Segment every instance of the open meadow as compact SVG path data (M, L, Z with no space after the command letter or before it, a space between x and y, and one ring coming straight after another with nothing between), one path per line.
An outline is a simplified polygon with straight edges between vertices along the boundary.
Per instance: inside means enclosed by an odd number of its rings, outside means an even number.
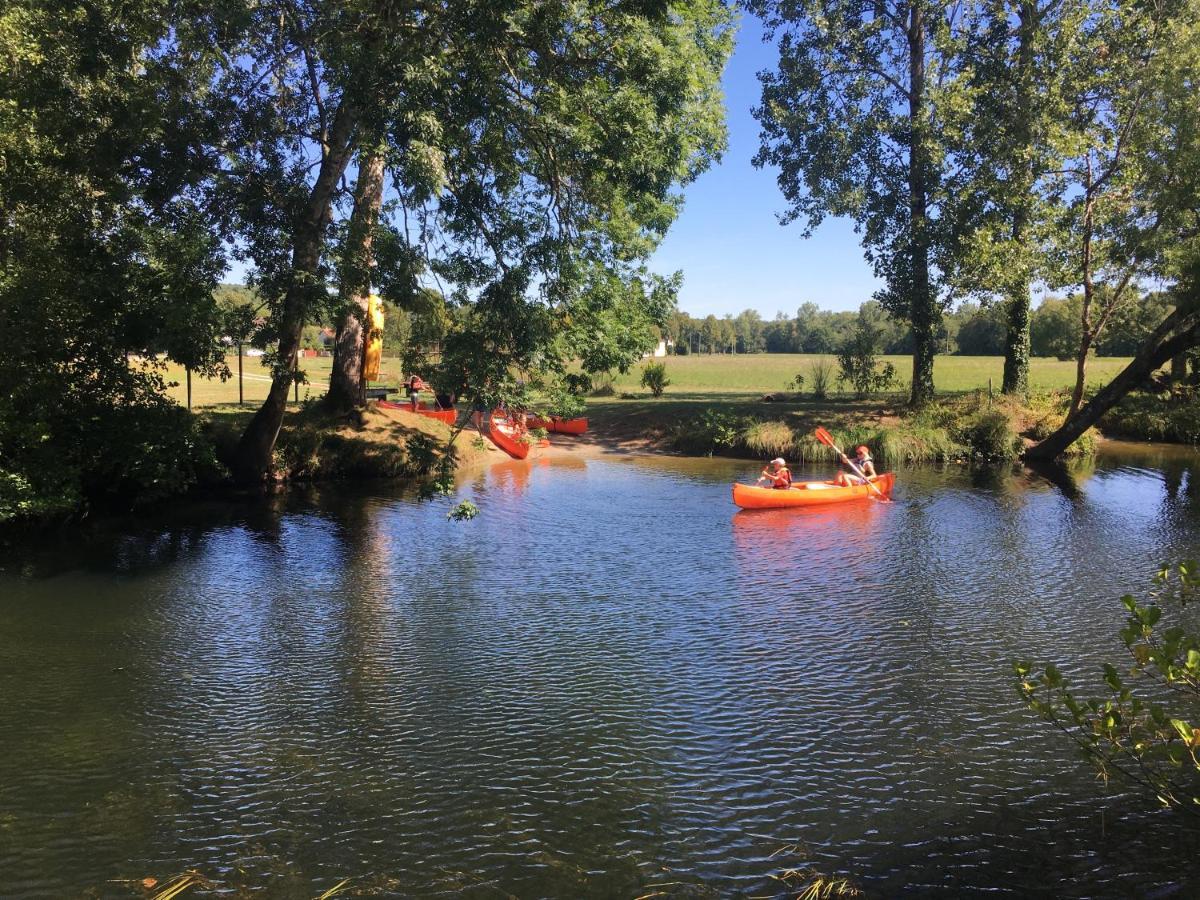
M760 394L792 390L790 383L797 374L805 377L804 392L811 389L813 365L824 358L836 375L837 366L835 357L799 354L727 354L674 356L658 360L665 363L670 381L666 394ZM939 393L959 393L987 388L990 380L999 391L1003 368L1003 358L941 355L935 361L935 384ZM1037 391L1071 388L1074 382L1075 363L1051 358L1033 358L1030 367L1030 388ZM1094 387L1106 383L1130 361L1126 358L1097 358L1089 361L1089 384ZM892 392L899 392L908 386L912 365L910 356L886 356L879 359L895 366L898 383ZM638 365L629 372L614 379L614 387L618 392L641 393L640 380L642 365ZM835 380L831 385L833 397L843 392Z
M239 400L238 381L238 359L236 354L225 357L232 376L226 380L203 378L194 375L192 379L192 407L203 407L234 403ZM242 385L244 401L249 405L261 403L267 396L271 380L270 371L263 363L263 357L242 357ZM300 367L309 380L298 387L300 400L323 396L328 389L332 357L302 358ZM165 371L169 396L182 405L187 401L186 373L182 366L170 364ZM399 361L393 358L385 358L382 363L381 382L398 384L400 376ZM296 397L294 390L289 399Z
M697 355L665 357L670 382L665 397L674 399L747 401L765 394L792 390L790 383L797 373L805 377L804 393L811 390L813 365L823 357L800 354ZM935 383L939 393L957 393L987 389L989 380L998 391L1004 361L999 357L938 356L935 363ZM225 381L192 377L193 407L199 407L238 402L237 356L226 358L233 377ZM1074 362L1037 357L1031 361L1030 382L1034 391L1070 389L1074 379ZM246 403L259 403L266 397L271 377L260 356L243 358L243 392ZM309 381L299 387L299 398L323 396L328 387L331 357L304 358L300 364ZM1107 382L1129 362L1127 358L1099 358L1089 361L1089 385L1095 388ZM642 363L622 375L615 376L612 383L616 393L647 394L640 384ZM185 371L179 366L168 367L169 395L181 404L186 402ZM881 357L895 366L899 384L889 393L900 394L907 388L911 359L907 356ZM402 375L397 358L384 358L380 382L398 384ZM850 399L850 393L835 381L831 383L830 399ZM824 357L836 374L836 362L833 357Z

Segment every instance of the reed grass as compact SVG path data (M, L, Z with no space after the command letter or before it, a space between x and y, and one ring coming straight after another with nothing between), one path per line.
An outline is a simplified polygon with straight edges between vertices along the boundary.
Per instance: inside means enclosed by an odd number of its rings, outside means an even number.
M843 449L852 448L862 444L868 446L876 460L889 464L913 464L939 462L969 456L969 449L954 439L946 429L902 420L896 424L863 423L840 429L833 435ZM808 431L798 433L783 421L756 422L747 428L741 436L740 449L754 456L781 456L794 462L835 462L838 456L832 449L822 444Z

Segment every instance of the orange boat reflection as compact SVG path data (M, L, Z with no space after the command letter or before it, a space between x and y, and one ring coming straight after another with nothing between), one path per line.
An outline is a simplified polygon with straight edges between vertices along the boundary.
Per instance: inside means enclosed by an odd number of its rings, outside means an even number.
M798 557L821 560L831 565L852 564L870 554L870 549L876 545L888 508L877 500L797 509L740 510L731 517L737 563L757 569L777 566L794 567Z

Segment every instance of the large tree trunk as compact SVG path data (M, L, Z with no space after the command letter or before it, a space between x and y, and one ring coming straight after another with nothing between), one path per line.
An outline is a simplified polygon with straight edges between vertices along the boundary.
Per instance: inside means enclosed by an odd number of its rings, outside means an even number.
M1187 353L1181 353L1171 358L1171 380L1174 384L1181 385L1187 382Z
M1020 173L1021 183L1015 186L1015 204L1012 223L1012 241L1021 261L1007 292L1007 322L1002 393L1024 397L1028 392L1031 312L1030 307L1030 278L1025 264L1030 198L1035 178L1035 163L1032 158L1025 167L1017 160L1015 170ZM1027 151L1032 150L1032 93L1035 33L1038 26L1038 10L1033 2L1021 3L1017 58L1018 101L1014 111L1017 118L1018 147Z
M1086 385L1087 363L1092 347L1093 337L1090 327L1090 317L1085 317L1085 325L1081 335L1081 340L1076 360L1076 379L1066 417L1069 419L1077 414L1081 408Z
M1031 346L1031 311L1029 282L1027 277L1014 287L1007 300L1007 325L1002 386L1002 393L1022 397L1028 395L1028 377Z
M338 106L318 175L311 189L306 208L293 227L291 280L277 317L278 348L272 384L267 398L246 427L238 446L233 465L233 477L242 484L263 480L271 473L273 452L285 410L288 393L292 385L302 330L314 300L324 289L317 276L333 199L338 183L351 157L357 114L349 100L344 97Z
M365 383L363 370L367 333L366 327L372 256L373 234L382 204L384 180L384 156L378 149L360 157L354 208L350 220L349 239L348 281L342 285L345 308L338 322L329 390L325 400L326 407L337 414L347 412L365 400Z
M1025 451L1025 458L1032 460L1056 458L1128 393L1142 384L1159 368L1175 356L1200 344L1200 312L1182 312L1175 310L1158 326L1126 368L1055 432L1040 443Z
M931 288L929 270L929 240L927 215L928 191L930 186L927 144L929 138L924 117L925 94L924 25L923 9L918 2L911 5L907 38L910 52L909 114L912 131L909 166L909 195L911 242L910 320L914 337L913 366L910 401L913 406L919 407L932 400L934 395L933 371L938 314Z

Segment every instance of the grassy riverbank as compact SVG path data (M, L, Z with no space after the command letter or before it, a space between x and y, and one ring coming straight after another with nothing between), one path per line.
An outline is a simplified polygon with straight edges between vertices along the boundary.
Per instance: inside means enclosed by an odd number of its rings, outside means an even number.
M380 409L374 405L342 417L331 417L317 405L302 405L287 411L275 450L277 478L289 480L322 480L407 477L419 478L430 474L451 436L451 429L441 422L402 411ZM236 405L213 406L200 414L202 432L211 440L217 460L226 468L252 411ZM483 452L474 439L478 435L463 432L455 442L454 452L459 465L470 465Z
M816 400L793 394L774 402L732 397L672 398L592 398L587 411L596 439L626 447L642 446L692 455L721 455L768 459L778 455L792 461L832 461L835 455L812 436L817 424L828 428L844 447L867 443L878 460L888 465L970 459L999 461L1015 459L1024 447L1050 433L1062 420L1068 395L1059 392L1036 395L1027 405L981 392L970 392L944 398L918 413L910 413L897 398ZM1088 454L1094 449L1094 435L1089 434L1073 448L1075 453Z
M860 400L834 379L823 398L813 397L814 373L823 364L836 374L833 358L798 354L757 354L753 355L696 355L664 359L670 383L664 396L655 400L639 383L644 363L601 383L603 395L587 400L592 440L615 449L665 450L693 455L722 454L755 458L782 455L792 460L831 459L831 453L810 436L818 423L830 429L847 445L866 443L888 464L955 459L1013 459L1024 446L1045 436L1061 421L1075 364L1048 358L1031 360L1032 399L1026 404L1015 403L997 394L1003 363L1000 357L939 356L934 366L939 402L916 415L906 411L907 383L902 379L911 362L909 357L888 357L902 378L890 392ZM317 411L298 412L288 414L299 425L285 425L278 452L282 478L315 478L401 475L420 469L405 453L409 437L392 424L379 428L325 422ZM229 444L270 383L259 359L243 359L245 406L229 405L237 396L237 383L193 378L193 406ZM1195 440L1187 420L1180 425L1178 412L1167 417L1154 397L1124 403L1103 424L1116 435L1171 440ZM300 397L312 400L325 393L331 360L319 356L301 361L310 383L300 386ZM1125 358L1101 358L1089 363L1089 384L1094 390L1127 365ZM385 360L383 381L398 382L402 374L395 360ZM175 399L183 400L183 372L170 371ZM1089 453L1095 440L1090 435L1074 451ZM436 437L417 439L417 457L429 455L423 443ZM805 379L797 392L794 381L798 374ZM230 369L236 371L237 357L229 358ZM206 404L222 403L204 412Z

